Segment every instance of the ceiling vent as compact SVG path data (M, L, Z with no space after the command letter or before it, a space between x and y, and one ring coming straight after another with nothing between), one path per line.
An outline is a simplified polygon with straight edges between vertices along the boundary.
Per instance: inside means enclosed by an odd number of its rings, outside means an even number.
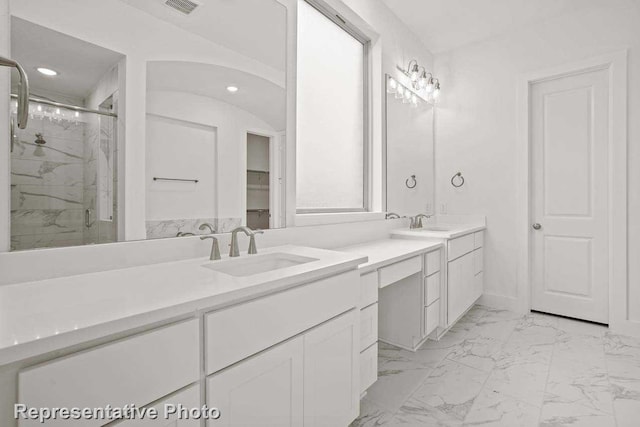
M195 2L191 0L166 0L164 4L168 6L184 15L188 15L192 13L196 8L200 6L200 4Z

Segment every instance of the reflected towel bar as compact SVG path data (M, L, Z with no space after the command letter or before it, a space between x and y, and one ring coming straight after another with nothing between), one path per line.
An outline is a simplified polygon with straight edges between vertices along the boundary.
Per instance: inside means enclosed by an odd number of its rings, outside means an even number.
M188 179L170 178L154 177L153 180L156 181L171 181L188 182L192 182L197 183L200 181L197 179Z

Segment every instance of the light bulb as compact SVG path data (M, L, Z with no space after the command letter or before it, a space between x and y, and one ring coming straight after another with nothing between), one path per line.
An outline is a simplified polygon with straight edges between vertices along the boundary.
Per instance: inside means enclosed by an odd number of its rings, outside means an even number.
M411 102L411 98L413 94L407 87L404 92L403 101L403 103L407 103Z
M55 112L58 116L60 113L60 109L58 108L57 107Z
M395 95L395 98L398 99L402 99L404 96L404 87L400 85L398 85Z
M427 80L425 88L427 93L432 93L434 90L434 81L433 77L431 77Z
M387 91L390 93L395 93L397 89L398 85L395 79L394 79L390 77L388 81Z
M410 74L409 76L411 81L414 82L418 80L419 74L419 68L417 64L417 62L411 69Z
M435 101L440 95L440 85L437 81L434 87L433 93L432 95Z
M37 105L37 110L38 112L42 112L42 107L41 105Z

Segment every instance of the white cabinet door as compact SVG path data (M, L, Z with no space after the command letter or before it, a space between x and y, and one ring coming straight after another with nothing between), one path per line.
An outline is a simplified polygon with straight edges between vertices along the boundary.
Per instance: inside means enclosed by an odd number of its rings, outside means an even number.
M156 404L150 407L157 411L157 419L148 418L124 421L113 424L113 427L200 427L202 420L185 416L185 412L179 410L182 408L187 411L192 408L201 408L199 385L192 385L192 386L168 397Z
M358 316L356 310L352 310L308 332L304 337L304 427L328 427L347 426L357 417L359 410L359 347Z
M448 263L448 296L447 300L448 304L447 323L449 326L458 319L470 306L476 300L477 296L474 267L474 253L470 253Z
M303 337L298 337L263 352L209 377L207 381L207 405L220 409L221 417L217 420L209 421L209 426L240 427L296 427L302 425L303 365Z

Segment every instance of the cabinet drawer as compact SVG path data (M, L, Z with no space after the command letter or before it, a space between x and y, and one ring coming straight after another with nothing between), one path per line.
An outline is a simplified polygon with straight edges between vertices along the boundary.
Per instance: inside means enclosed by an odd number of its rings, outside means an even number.
M484 246L484 231L479 231L474 233L474 248L479 248Z
M375 343L360 353L360 392L361 394L377 381L378 372L378 368L377 364L378 360L378 344Z
M474 251L474 274L478 274L483 271L483 248L479 248Z
M434 302L440 298L440 294L441 276L440 271L426 278L425 279L425 296L424 305L426 306L430 305Z
M363 350L378 340L378 304L376 303L360 311L360 350Z
M424 323L424 335L427 336L435 330L438 325L439 321L439 315L440 311L439 310L440 306L439 302L436 302L425 308Z
M378 301L378 273L375 271L360 276L360 303L359 307L363 308L368 306Z
M269 347L285 340L346 311L358 305L359 295L359 273L355 270L301 286L207 314L205 320L206 373L210 374Z
M441 249L434 251L430 252L425 255L425 275L427 276L431 275L436 272L440 271L441 267Z
M379 286L382 288L414 274L418 272L422 272L422 256L417 256L412 258L389 265L390 266L383 267L378 270L379 276Z
M31 407L45 408L62 407L98 408L107 406L121 407L128 403L142 407L199 379L199 327L197 319L193 319L132 337L49 362L23 371L19 373L19 402ZM69 425L69 420L55 419L47 421L47 426ZM82 420L82 426L93 426L105 424L105 420ZM20 420L20 427L42 425L36 420Z
M450 261L460 257L461 256L474 250L475 240L473 234L469 234L464 236L453 239L448 242L448 261Z
M184 408L188 409L201 407L199 385L194 385L166 398L151 407L157 410L158 419L152 419L148 418L142 419L128 420L109 425L113 427L201 427L201 421L197 419L185 417L181 417L179 413L168 413L165 419L165 410L169 410L169 407L177 408L180 404Z

